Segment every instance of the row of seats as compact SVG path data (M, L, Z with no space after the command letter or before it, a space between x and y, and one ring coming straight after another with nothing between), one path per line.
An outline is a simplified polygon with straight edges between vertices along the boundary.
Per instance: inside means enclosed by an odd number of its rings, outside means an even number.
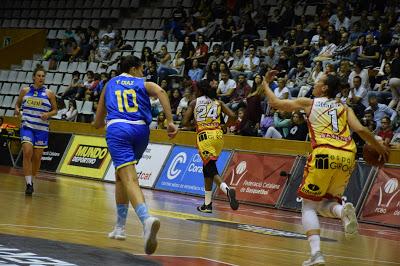
M5 10L1 12L0 18L6 18L11 19L15 18L30 19L89 19L112 18L118 18L120 14L120 9L110 7L106 9L75 9L77 10L72 9L62 10L63 9L33 10Z
M7 116L11 117L14 116L14 109L0 108L0 116Z
M17 103L18 96L6 95L0 95L0 107L5 108L10 108L14 109L15 107L16 101Z
M67 29L80 27L87 28L91 26L95 28L100 28L100 19L84 19L82 20L78 19L74 20L68 19L45 19L47 20L41 19L3 19L5 20L0 20L0 24L2 28L27 28L50 29Z
M15 10L22 9L32 10L39 9L83 9L104 8L108 8L112 7L117 8L138 8L140 5L140 0L95 0L91 1L81 0L70 0L66 1L62 0L50 0L52 1L44 0L6 0L2 0L0 7L0 9L11 9Z

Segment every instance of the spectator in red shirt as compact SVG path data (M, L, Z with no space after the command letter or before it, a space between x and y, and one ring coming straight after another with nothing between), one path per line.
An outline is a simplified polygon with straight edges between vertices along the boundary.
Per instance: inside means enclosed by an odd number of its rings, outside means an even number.
M233 93L232 93L230 102L228 103L228 107L234 111L241 107L245 105L246 101L246 97L247 97L251 90L251 88L247 82L246 76L244 74L240 74L238 78L236 88Z
M393 138L393 132L391 126L391 121L389 117L385 117L381 119L381 127L377 134L380 138L381 137L385 144L389 144L390 143L392 138Z
M207 44L205 44L203 35L199 34L198 37L198 43L195 49L195 51L191 59L198 59L199 63L205 64L207 61L208 48Z

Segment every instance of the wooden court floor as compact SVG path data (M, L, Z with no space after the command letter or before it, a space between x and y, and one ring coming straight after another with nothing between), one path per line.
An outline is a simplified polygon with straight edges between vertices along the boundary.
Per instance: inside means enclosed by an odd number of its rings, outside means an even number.
M195 207L203 202L201 198L143 189L145 196L152 213L160 218L159 247L154 255L166 258L189 257L198 257L210 259L204 265L300 265L309 255L308 241L294 237L303 233L299 213L282 211L266 208L242 205L238 211L231 211L227 202L215 201L213 214L203 214L196 211ZM127 231L128 237L126 241L111 240L106 237L115 222L114 191L114 184L76 178L43 174L35 181L35 192L33 197L24 197L24 181L21 171L0 166L0 233L42 238L117 250L137 254L143 254L142 228L131 207L128 214ZM321 222L322 236L332 241L322 241L322 248L328 265L348 266L359 265L400 265L400 230L381 226L361 224L360 236L351 241L345 241L339 221L324 218ZM170 265L184 265L171 263ZM194 263L186 265L200 265Z

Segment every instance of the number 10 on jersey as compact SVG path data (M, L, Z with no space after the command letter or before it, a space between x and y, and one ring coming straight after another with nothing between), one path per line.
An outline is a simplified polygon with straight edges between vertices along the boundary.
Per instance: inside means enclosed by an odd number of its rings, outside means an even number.
M119 90L115 91L115 96L116 94L118 107L119 112L129 112L129 113L138 111L138 107L136 97L136 91L132 89L128 89L130 90ZM130 98L132 99L130 102Z

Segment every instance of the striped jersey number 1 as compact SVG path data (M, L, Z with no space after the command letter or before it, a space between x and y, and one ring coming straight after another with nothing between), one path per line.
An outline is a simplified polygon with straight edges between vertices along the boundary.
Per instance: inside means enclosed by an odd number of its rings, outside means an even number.
M331 119L332 130L335 132L339 132L338 118L337 114L337 110L335 109L331 110L327 113L330 115Z
M138 107L136 97L136 91L132 89L128 89L130 90L126 90L120 91L122 90L116 90L115 93L117 100L118 108L119 112L127 112L129 113L138 111ZM131 97L133 101L129 102L129 101L129 97ZM134 104L133 105L133 106L130 105Z

